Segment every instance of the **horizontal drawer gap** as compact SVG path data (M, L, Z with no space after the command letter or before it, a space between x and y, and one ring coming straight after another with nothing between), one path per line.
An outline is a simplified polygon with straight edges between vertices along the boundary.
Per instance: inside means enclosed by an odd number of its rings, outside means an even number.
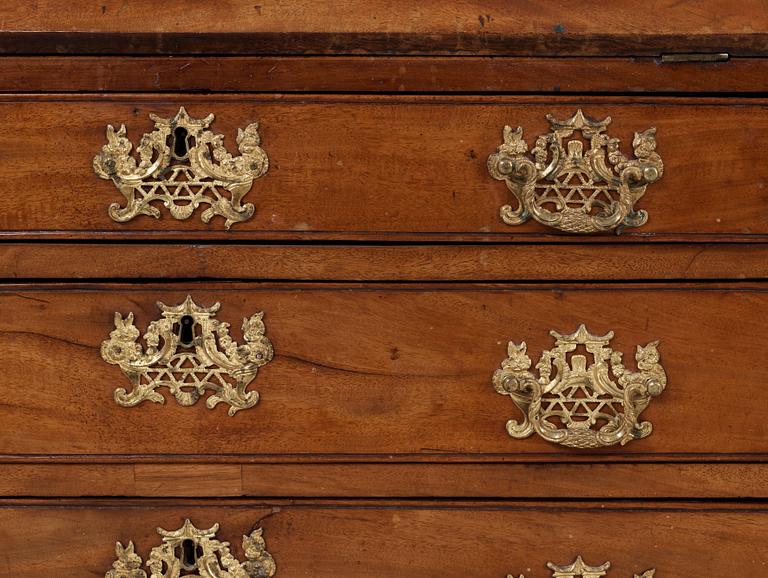
M476 96L489 97L549 97L608 97L686 99L694 104L697 99L718 98L753 100L764 100L768 86L759 86L741 91L704 91L688 92L671 89L667 90L653 90L647 89L629 90L625 88L614 90L491 90L442 91L408 90L386 91L372 89L368 90L292 90L288 89L274 90L214 90L208 89L148 90L125 88L118 90L95 89L85 90L74 88L70 90L53 90L39 89L31 93L28 87L23 90L15 91L0 84L0 93L6 97L16 95L64 96L71 95L85 96L114 95L126 95L167 97L192 96L275 96L286 95L311 97L315 96L364 97L368 96L395 97L411 96L416 97L437 97L441 96L470 97ZM671 100L664 104L672 104Z
M598 245L613 244L630 246L676 244L768 244L768 234L654 233L624 233L620 235L595 236L578 238L543 234L489 233L430 233L408 232L334 231L302 232L291 230L270 230L263 233L251 231L242 233L232 230L227 232L173 231L156 232L91 230L69 231L42 231L38 230L0 231L0 245L8 243L117 244L190 244L255 245L259 244L276 245L282 244L291 245L402 246L470 245L475 246L498 245L508 246L543 245Z
M425 510L438 509L479 510L495 511L506 510L556 510L602 511L611 510L666 511L683 513L704 510L708 512L751 511L768 514L765 501L691 500L649 501L625 500L598 500L594 501L568 500L537 500L531 501L509 500L436 500L414 499L402 504L400 499L392 500L379 498L359 499L274 499L212 498L208 499L160 498L145 498L125 500L109 498L71 498L53 502L46 499L6 498L0 500L0 509L15 508L35 509L39 508L52 509L91 508L97 506L104 509L161 508L172 507L195 508L206 508L218 504L233 508L279 507L289 509L320 508L345 509L380 509L384 510L417 509Z
M383 103L394 105L425 105L460 104L466 106L541 106L545 104L552 106L576 105L583 108L600 105L643 106L663 105L673 107L699 105L718 107L731 107L740 105L766 106L766 92L758 99L744 99L739 92L731 96L713 96L699 92L691 93L691 103L681 102L679 97L668 94L653 95L630 93L622 96L610 93L585 95L581 92L570 94L525 94L520 96L513 94L478 94L473 91L462 94L435 92L421 92L417 94L404 94L398 91L354 93L343 91L331 93L309 91L305 93L294 94L282 91L264 93L236 92L223 92L216 95L217 103L206 102L212 94L193 92L186 95L193 105L247 102L253 104L278 103L288 105L304 105L308 103L353 105ZM180 95L176 92L149 91L140 93L129 91L116 91L105 94L100 93L66 92L49 94L28 90L24 92L0 92L0 102L85 102L89 103L131 101L142 104L148 101L153 103L159 98L178 99Z
M125 238L120 238L124 233L113 234L112 239L92 238L72 239L62 238L55 235L27 238L14 238L18 233L0 232L0 249L9 246L32 246L39 245L79 247L93 245L108 248L118 248L126 246L142 246L147 248L168 246L202 248L209 246L240 247L281 247L298 248L313 247L322 248L345 247L353 248L384 247L404 248L437 247L449 248L454 247L503 248L531 247L624 247L628 252L641 247L645 249L682 246L701 249L709 247L742 247L746 245L768 246L768 235L759 235L734 238L726 236L721 240L707 241L696 241L681 239L666 240L662 238L655 240L655 236L644 237L639 235L591 237L578 239L564 236L549 236L539 240L521 240L508 241L498 238L491 241L466 239L452 240L426 239L422 240L372 239L249 239L238 236L227 238L186 237L182 240L175 234L169 238L141 238L141 233L135 234L128 233Z
M523 455L477 454L309 454L265 454L255 455L233 454L66 454L0 454L0 464L34 463L41 464L68 464L121 463L125 464L158 463L197 464L201 463L220 464L312 464L366 464L389 465L412 464L480 464L519 466L542 464L566 465L583 464L606 465L619 464L657 464L661 465L688 464L762 464L768 462L768 453L708 454L642 453L615 455L608 452L603 454L568 456L561 454L543 454L528 453Z
M129 280L136 286L150 286L162 284L200 288L206 284L279 284L302 286L311 285L313 289L321 289L323 285L334 286L356 284L358 289L371 285L378 287L394 286L400 288L415 286L428 291L444 289L449 290L463 286L477 290L479 285L494 285L482 288L488 290L506 289L526 284L526 290L541 284L552 290L559 290L552 283L568 283L568 290L578 290L581 285L592 289L602 285L610 287L620 285L632 290L632 284L647 286L654 285L680 285L680 287L660 288L667 291L686 290L685 284L695 284L695 291L722 290L725 284L733 284L732 290L753 290L749 285L767 282L768 277L734 278L698 278L694 280L683 278L640 279L622 278L584 280L571 278L565 275L541 280L519 276L515 278L474 278L464 281L447 281L438 279L422 278L417 280L395 279L390 281L378 279L371 280L343 278L336 279L298 278L273 278L199 277L86 277L76 275L72 277L50 278L25 278L0 277L0 285L7 286L6 291L16 286L26 289L33 285L49 288L53 286L76 284L78 288L63 288L74 290L87 290L108 285L122 284ZM768 288L756 287L753 289L762 291ZM345 288L334 287L330 290L344 290ZM716 285L712 287L701 285L709 283Z
M744 497L734 498L698 498L694 496L666 498L655 497L650 501L641 496L621 498L580 498L576 496L562 498L550 496L544 498L490 497L473 498L464 496L430 497L382 496L322 496L304 495L300 496L262 495L230 497L206 496L183 497L169 496L76 496L46 496L42 498L34 495L0 496L0 509L22 507L26 508L49 507L44 501L70 501L64 507L92 507L95 502L102 508L140 507L145 508L165 507L170 503L180 503L186 507L235 506L242 507L243 500L252 500L255 507L280 503L289 503L284 507L300 509L304 507L365 508L388 509L409 508L426 510L447 508L481 510L560 510L562 505L583 510L598 509L633 509L684 512L704 507L708 512L732 512L737 505L739 511L751 511L767 513L768 499ZM105 505L104 500L117 500L121 503ZM386 506L383 501L396 501L398 505ZM195 504L184 504L185 499L195 499ZM134 505L135 501L141 501L141 506ZM637 502L644 502L639 508ZM516 505L510 506L512 500Z
M128 293L152 291L183 291L187 290L232 292L243 291L332 292L336 293L345 291L366 292L387 291L410 293L417 292L510 292L519 291L568 292L595 291L712 292L764 292L768 290L765 280L676 280L598 281L571 281L563 280L523 281L519 280L482 282L473 280L464 282L450 281L351 281L216 279L207 280L158 278L154 279L141 279L139 283L123 278L106 281L93 281L70 277L58 279L0 281L0 294L12 294L21 292L52 291L59 293L118 292L123 294Z

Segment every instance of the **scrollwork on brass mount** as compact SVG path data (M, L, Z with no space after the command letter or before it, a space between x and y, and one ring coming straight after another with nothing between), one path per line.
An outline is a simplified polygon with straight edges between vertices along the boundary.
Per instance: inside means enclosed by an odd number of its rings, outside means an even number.
M108 209L110 217L117 222L128 222L140 214L159 218L161 213L152 203L160 200L174 218L181 220L188 219L201 204L209 205L200 218L207 223L216 215L224 217L227 230L234 223L248 220L254 213L254 204L241 204L241 200L250 189L254 180L259 178L267 172L269 164L267 155L261 147L257 123L250 124L244 129L238 129L236 141L241 155L234 158L223 145L223 136L207 130L214 119L213 113L202 119L191 118L182 106L173 118L162 118L154 114L149 114L155 125L155 131L144 134L137 149L138 161L131 153L133 145L126 135L125 124L117 131L109 124L106 131L107 143L93 160L93 168L101 179L111 179L127 200L125 208L114 202ZM223 194L224 190L229 192L229 198Z
M156 389L166 386L181 405L187 406L195 404L207 389L213 391L206 401L207 407L212 408L222 401L230 405L228 412L231 417L239 410L253 407L259 400L258 392L245 390L260 368L273 358L273 350L270 340L266 337L262 311L243 320L242 328L245 344L239 345L229 335L229 324L215 319L221 303L205 309L194 303L190 295L179 306L169 306L157 302L163 318L151 322L144 336L146 351L137 341L141 332L133 325L134 315L130 312L125 318L117 311L114 318L115 328L101 346L101 356L107 363L118 365L133 385L132 392L122 388L115 389L114 398L122 407L132 407L144 401L164 403L165 399Z
M639 422L639 417L654 398L662 393L667 383L666 373L661 365L656 341L636 349L637 372L629 371L622 363L622 354L607 347L614 335L612 331L603 336L592 335L582 324L573 334L565 335L550 331L555 340L555 348L543 352L537 366L538 379L529 370L533 361L528 357L526 343L509 342L507 358L493 376L493 385L498 393L510 397L524 415L523 421L509 420L506 427L510 436L519 439L527 438L535 432L548 441L575 448L595 448L627 443L650 435L653 425L649 422ZM592 363L587 365L588 357L576 349L583 349L585 353L592 356Z
M267 550L262 529L256 529L248 535L244 535L242 544L246 561L241 562L232 555L229 542L222 542L216 539L219 523L206 530L197 529L187 518L182 528L175 531L167 531L157 527L157 532L162 538L162 544L152 549L146 564L151 573L150 578L177 578L184 576L191 578L270 578L276 574L276 565L273 558ZM147 574L142 568L142 558L136 554L133 542L124 547L121 542L116 543L116 559L111 569L105 573L105 578L147 578Z
M523 138L523 129L505 126L503 133L504 142L488 159L488 169L493 178L504 181L517 200L517 208L505 204L500 211L501 219L508 225L519 225L532 218L545 225L570 233L593 233L642 226L648 218L647 211L635 209L635 203L644 195L647 185L658 180L663 175L663 162L656 152L655 127L635 134L633 144L635 159L628 159L619 149L619 140L604 133L611 121L610 116L601 121L591 120L579 110L570 119L561 121L547 115L553 132L538 137L530 155L526 156L528 145ZM577 130L588 143L589 149L584 153L584 141L572 137Z
M607 562L599 566L589 566L585 564L581 556L578 556L575 562L569 565L558 565L548 562L547 567L553 571L552 578L600 578L606 575L611 566L611 562ZM655 569L650 569L640 574L634 574L634 578L653 578L655 575ZM507 578L516 578L512 575L508 575ZM518 578L526 578L522 574Z

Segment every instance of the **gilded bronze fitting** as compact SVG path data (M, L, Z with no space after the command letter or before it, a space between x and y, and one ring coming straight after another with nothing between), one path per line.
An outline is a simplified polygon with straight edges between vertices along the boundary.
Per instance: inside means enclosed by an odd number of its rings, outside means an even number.
M504 181L516 200L518 206L505 205L500 208L501 219L508 225L519 225L532 218L545 225L570 233L594 233L640 226L647 222L647 211L635 209L635 203L644 195L647 185L658 180L663 175L663 162L656 152L655 127L635 134L633 144L635 159L628 159L619 149L619 140L604 133L611 121L610 116L599 122L589 118L579 109L570 119L561 121L547 115L553 132L537 137L534 147L527 156L528 144L523 139L523 129L505 126L503 132L504 143L488 159L488 169L493 178ZM588 143L588 151L584 151L585 142L572 137L577 131Z
M207 130L214 119L213 113L202 119L191 118L182 106L175 117L165 119L151 113L149 118L155 122L155 131L144 134L137 149L138 159L131 154L133 145L126 135L125 124L117 132L111 124L106 127L107 143L93 160L93 167L99 177L111 180L128 201L124 207L114 202L108 209L109 217L118 222L128 222L140 214L159 218L162 212L152 204L159 201L175 219L188 219L201 204L209 205L200 217L207 223L215 216L223 216L227 230L235 223L247 220L255 213L254 204L240 202L251 188L253 181L266 174L269 164L267 155L261 147L257 123L250 124L244 129L238 129L236 140L241 156L233 157L223 145L224 136Z
M207 389L213 392L206 401L207 407L212 408L221 402L229 404L229 415L256 405L260 399L257 391L245 391L260 368L273 358L273 348L265 333L262 311L243 320L242 327L245 344L239 345L229 335L230 324L215 319L220 303L208 308L198 306L188 295L182 305L170 306L157 302L163 317L150 323L144 336L146 351L137 341L141 332L133 325L134 315L130 312L125 318L117 311L114 317L115 328L101 346L101 357L109 363L119 365L133 386L132 392L122 388L115 389L114 398L122 407L132 407L144 401L165 403L165 397L155 390L165 386L182 406L194 405Z
M595 448L627 443L651 435L652 423L637 421L654 397L662 394L667 382L666 374L659 362L658 341L652 342L643 347L637 346L635 357L639 372L629 371L622 363L622 354L607 347L614 335L612 331L603 336L592 335L582 324L574 333L565 336L550 330L550 335L555 338L555 348L543 352L536 366L538 378L529 371L532 364L525 342L508 344L508 356L493 376L493 384L497 392L510 397L523 414L523 421L509 420L506 426L509 435L517 439L527 438L535 432L548 441L575 448ZM587 355L572 353L581 348L593 358L589 366Z
M270 578L276 574L276 565L273 558L267 550L261 527L244 536L242 544L246 561L241 562L231 554L229 542L222 542L215 538L219 528L219 523L206 530L197 529L187 518L182 528L175 531L167 531L157 527L157 532L162 538L162 544L153 548L145 565L150 569L150 578L178 578L183 575L192 578ZM147 578L147 574L142 568L142 558L136 554L133 542L129 542L126 547L117 541L116 548L116 559L110 570L106 572L105 578Z
M552 572L552 578L600 578L606 575L611 566L611 562L606 562L599 566L590 566L585 564L581 556L578 556L575 562L569 565L558 565L548 562L547 566ZM634 578L653 578L655 575L655 569L650 569L640 574L634 574ZM508 575L507 578L516 578L512 575ZM522 574L518 578L526 578Z

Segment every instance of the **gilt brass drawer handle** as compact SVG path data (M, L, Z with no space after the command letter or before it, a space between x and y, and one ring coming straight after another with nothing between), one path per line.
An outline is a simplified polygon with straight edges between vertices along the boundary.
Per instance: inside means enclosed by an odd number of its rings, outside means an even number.
M216 539L219 523L206 530L197 529L187 518L182 528L175 531L167 531L157 527L157 532L162 538L162 544L153 548L145 565L149 568L152 578L174 578L183 575L211 578L269 578L276 574L276 565L273 558L267 550L262 529L256 529L248 535L244 535L242 545L246 560L242 563L232 555L228 542L222 542ZM147 574L142 568L142 558L136 554L132 540L125 548L119 541L116 545L116 560L109 571L105 573L105 578L147 578Z
M264 334L263 312L259 312L243 320L242 328L245 344L239 345L229 335L229 324L215 319L220 303L206 309L194 303L190 295L181 305L169 306L157 302L163 317L150 323L144 337L146 351L137 341L141 332L133 325L134 316L131 312L125 318L117 311L114 318L115 328L101 346L101 357L110 364L119 365L133 386L132 392L122 388L115 389L114 398L121 407L132 407L146 400L163 404L166 400L156 389L166 386L181 405L187 406L195 404L207 389L213 391L205 403L211 409L221 402L229 404L229 415L256 405L259 399L258 391L245 391L261 367L273 358L273 349L270 341Z
M658 340L643 347L638 345L635 356L639 372L627 370L622 362L622 354L607 347L614 335L612 331L603 336L591 335L582 324L573 334L565 335L550 331L555 340L555 348L543 352L536 366L538 379L529 370L532 364L525 342L518 344L509 341L507 358L493 376L493 383L498 394L509 395L524 415L524 421L508 420L506 428L510 436L519 439L527 438L535 432L548 441L575 448L595 448L627 443L650 435L653 425L649 422L638 422L639 416L648 406L652 398L662 394L667 382L666 374L659 362ZM569 354L578 348L586 351L593 360L588 366L588 357L580 353Z
M216 215L224 217L227 230L233 223L245 221L254 214L254 204L240 204L243 197L251 188L253 181L266 173L269 165L266 153L260 146L258 123L249 124L245 129L238 129L236 141L241 155L234 158L223 145L223 136L207 130L214 119L213 113L202 119L191 118L182 106L175 117L166 119L150 113L150 118L156 124L153 132L144 134L137 149L138 159L130 153L134 146L126 136L125 124L117 131L109 124L106 131L107 143L93 160L93 167L99 177L112 180L128 202L124 208L116 203L109 206L108 213L116 222L128 222L140 214L159 218L161 213L152 203L160 200L174 218L181 220L188 219L201 204L209 205L200 218L207 223Z
M504 181L517 200L517 208L505 204L500 211L501 219L508 225L519 225L532 218L545 225L570 233L595 233L626 227L638 227L646 223L649 214L643 210L636 210L634 205L645 193L647 185L658 180L663 175L663 163L656 152L655 127L634 135L633 144L635 159L628 159L619 149L619 140L604 133L611 121L610 116L601 121L591 120L579 110L569 120L561 121L547 115L553 132L538 137L530 155L526 156L528 145L523 139L523 129L505 126L503 133L504 142L488 160L488 169L493 178ZM589 144L589 150L584 152L584 142L570 138L577 130Z
M547 567L553 571L552 578L599 578L607 575L608 571L611 567L611 563L607 562L599 566L590 566L585 564L581 556L578 556L575 562L570 565L558 565L548 562ZM655 569L651 569L639 574L634 574L634 578L653 578L655 575ZM512 575L508 575L507 578L516 578ZM521 573L520 578L526 578Z

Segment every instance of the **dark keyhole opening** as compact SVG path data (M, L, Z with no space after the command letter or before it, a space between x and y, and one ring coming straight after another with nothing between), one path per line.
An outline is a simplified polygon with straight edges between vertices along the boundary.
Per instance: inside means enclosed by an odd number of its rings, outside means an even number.
M189 315L181 316L180 323L180 331L179 340L181 344L186 346L191 345L194 339L194 335L193 328L195 322L193 317Z
M174 141L173 146L174 150L174 154L177 158L182 159L186 158L188 150L188 131L183 127L175 127L173 134Z
M194 541L190 539L186 539L182 541L182 565L185 570L192 570L196 568L198 555L196 545Z

